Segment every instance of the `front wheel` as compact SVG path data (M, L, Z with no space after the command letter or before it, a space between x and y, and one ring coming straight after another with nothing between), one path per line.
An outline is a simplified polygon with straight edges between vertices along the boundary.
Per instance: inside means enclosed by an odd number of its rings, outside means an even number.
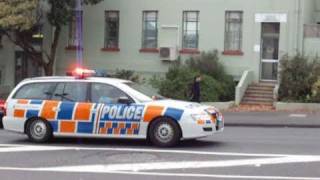
M48 122L44 120L40 119L39 119L30 120L32 121L27 124L26 132L30 140L37 143L43 143L49 141L49 140L52 136L52 129Z
M176 145L179 143L181 136L181 132L179 127L177 123L170 119L164 118L160 118L150 125L149 134L150 141L155 145L161 147L171 147Z

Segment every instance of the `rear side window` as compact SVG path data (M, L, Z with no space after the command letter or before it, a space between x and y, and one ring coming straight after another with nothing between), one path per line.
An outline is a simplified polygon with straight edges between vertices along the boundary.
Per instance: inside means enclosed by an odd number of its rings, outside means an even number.
M52 92L54 89L56 85L56 83L31 83L33 84L29 84L25 85L18 90L14 97L16 99L32 99L43 100L47 100L51 98Z
M78 102L84 102L88 101L88 83L82 82L67 82L65 83L58 83L53 94L52 99L55 100L61 101Z

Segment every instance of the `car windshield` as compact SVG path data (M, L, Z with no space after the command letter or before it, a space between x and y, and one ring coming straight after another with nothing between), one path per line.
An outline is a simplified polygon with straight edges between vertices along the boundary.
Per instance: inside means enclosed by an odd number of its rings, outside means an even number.
M164 97L158 94L155 90L150 87L142 85L137 83L130 82L125 84L127 85L139 93L140 94L136 94L139 98L140 101L145 102L155 100L164 99ZM143 98L143 96L149 97L147 98Z

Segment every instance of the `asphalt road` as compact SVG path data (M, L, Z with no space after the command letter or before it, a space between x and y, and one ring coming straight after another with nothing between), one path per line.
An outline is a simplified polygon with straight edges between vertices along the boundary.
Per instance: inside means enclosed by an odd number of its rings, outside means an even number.
M301 180L320 179L320 129L316 128L257 127L226 127L225 132L221 134L195 141L184 141L177 148L161 149L153 147L144 141L138 140L85 139L76 139L70 138L56 139L49 143L40 145L30 143L24 135L4 131L0 129L0 180L41 180L45 179L64 180L91 180L100 179L125 180L158 179L162 180L173 179L276 179Z

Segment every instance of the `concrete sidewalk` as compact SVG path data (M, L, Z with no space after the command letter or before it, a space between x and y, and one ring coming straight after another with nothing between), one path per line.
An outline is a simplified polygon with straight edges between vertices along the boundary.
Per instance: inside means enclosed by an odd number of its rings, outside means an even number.
M303 113L281 112L224 112L225 124L227 126L242 126L251 127L249 126L258 127L292 127L313 128L320 128L320 112L316 113Z

